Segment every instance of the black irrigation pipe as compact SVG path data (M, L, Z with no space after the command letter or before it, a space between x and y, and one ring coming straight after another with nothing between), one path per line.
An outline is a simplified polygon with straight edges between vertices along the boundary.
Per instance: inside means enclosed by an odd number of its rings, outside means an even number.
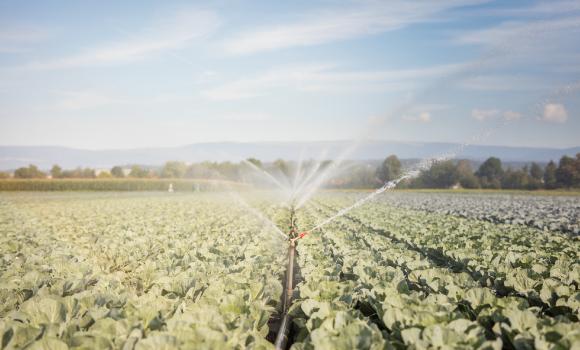
M288 261L286 273L286 279L282 299L283 303L282 307L282 317L275 340L274 345L277 350L283 350L287 349L290 336L289 335L291 327L292 319L288 312L292 304L294 291L295 273L294 265L296 253L296 244L294 240L291 240L288 248ZM296 232L295 218L295 209L293 206L290 211L290 221L289 225L290 233Z

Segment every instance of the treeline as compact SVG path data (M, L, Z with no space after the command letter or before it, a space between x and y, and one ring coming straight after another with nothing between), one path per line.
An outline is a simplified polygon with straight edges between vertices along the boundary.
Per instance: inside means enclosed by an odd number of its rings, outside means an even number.
M98 170L90 168L79 168L68 170L64 170L58 165L54 165L48 173L42 171L35 165L32 164L27 167L22 167L15 170L13 176L16 179L44 179L49 177L55 179L84 179L107 178L126 178L124 177L138 178L157 177L152 172L139 166L133 166L129 169L127 171L120 166L116 166L110 169L104 170ZM9 178L11 175L5 172L0 172L0 178Z
M475 172L472 168L471 162L467 160L434 162L428 169L424 170L416 177L402 183L400 187L415 188L445 188L458 187L470 189L524 189L529 190L567 188L580 188L580 183L580 153L574 158L565 156L560 159L558 165L552 160L544 168L535 162L518 169L504 168L500 159L491 157L481 164ZM394 180L401 176L403 172L400 162L396 156L390 156L380 165L377 171L377 177L383 182Z
M273 162L263 163L253 157L239 163L227 162L205 162L188 164L180 161L168 161L161 167L144 167L136 165L129 167L116 166L109 169L78 168L70 170L63 169L55 164L47 174L34 165L16 169L12 177L16 179L92 179L200 179L223 180L272 186L277 179L289 185L297 175L313 172L322 173L333 161L318 162L314 161L303 162L299 170L297 162L288 162L280 159ZM415 177L401 182L398 188L450 188L457 187L471 189L523 189L530 190L541 189L574 188L580 187L580 152L575 158L567 156L562 157L557 164L551 160L545 167L535 162L520 168L504 167L500 159L491 157L481 164L477 169L473 169L472 164L469 160L450 160L434 162ZM409 169L413 169L414 164L403 164L394 154L380 163L348 162L339 167L342 171L337 172L325 180L324 186L328 188L375 188L400 177ZM0 172L0 178L10 178L10 174Z

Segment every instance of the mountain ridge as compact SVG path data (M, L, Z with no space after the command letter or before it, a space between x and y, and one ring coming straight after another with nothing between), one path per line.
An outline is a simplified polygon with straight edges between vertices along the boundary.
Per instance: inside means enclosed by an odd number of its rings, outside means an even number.
M59 146L0 146L0 169L6 170L13 169L33 163L43 169L49 169L54 163L66 168L83 167L108 168L114 165L137 164L160 165L169 160L176 160L189 162L210 161L237 161L250 157L258 158L264 161L270 161L280 158L288 160L297 160L301 157L308 159L334 159L352 145L353 141L340 140L336 141L305 141L301 142L281 141L249 142L214 142L194 143L176 147L156 147L121 149L90 150ZM460 143L374 140L368 140L361 143L347 158L357 160L382 159L391 154L395 154L400 158L427 158L449 153L462 148ZM490 145L468 145L453 158L481 160L494 156L506 161L523 162L546 162L550 160L556 161L564 155L573 156L580 151L580 146L567 148L529 147Z

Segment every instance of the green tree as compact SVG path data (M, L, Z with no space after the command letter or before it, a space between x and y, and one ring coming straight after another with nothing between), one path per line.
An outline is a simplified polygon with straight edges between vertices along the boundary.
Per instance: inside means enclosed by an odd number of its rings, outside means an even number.
M501 188L501 180L503 173L502 165L501 160L495 157L490 157L480 166L478 170L475 174L480 180L481 186L484 188Z
M523 189L528 188L529 183L529 179L527 167L523 169L517 170L508 169L503 175L502 180L502 188L509 189Z
M576 154L575 165L575 174L573 178L573 187L580 187L580 153L578 153Z
M472 189L479 188L479 180L474 174L471 164L470 160L459 160L456 166L456 171L459 183L464 188Z
M7 172L0 171L0 179L6 179L10 178L10 174Z
M61 178L81 178L83 170L79 167L75 168L77 169L69 170L63 170L61 174Z
M533 179L542 181L541 180L543 179L544 172L541 166L538 164L534 162L532 162L530 169L530 175Z
M161 171L161 177L166 178L183 178L185 175L187 171L187 166L184 162L176 161L168 161L170 162L166 162Z
M55 179L57 178L61 178L62 176L62 169L61 167L57 165L53 165L53 166L50 171L51 176Z
M45 178L46 174L39 170L37 166L31 164L27 167L22 167L15 170L14 175L15 178L29 179L36 178Z
M423 171L420 176L422 185L429 188L450 188L458 182L459 177L457 173L456 167L451 160L446 161L438 162L433 163L429 170Z
M543 180L544 172L542 168L538 163L532 162L529 172L527 189L534 190L539 189L541 188L543 184Z
M129 174L130 177L139 178L144 178L148 176L149 172L141 167L137 165L133 165Z
M85 168L81 170L80 175L81 178L96 178L96 171L93 169L89 168Z
M402 170L401 171L402 166L400 161L396 155L391 155L387 157L377 169L376 174L377 178L384 183L394 180L401 176Z
M120 178L126 177L125 176L123 170L120 166L115 166L111 168L110 173L113 177Z
M559 165L556 171L556 178L559 186L564 187L571 188L574 184L574 180L576 176L576 159L568 156L563 156L560 160Z
M557 169L557 168L554 162L550 161L547 165L544 171L544 177L543 175L544 185L546 189L554 189L558 187L558 183L556 175Z

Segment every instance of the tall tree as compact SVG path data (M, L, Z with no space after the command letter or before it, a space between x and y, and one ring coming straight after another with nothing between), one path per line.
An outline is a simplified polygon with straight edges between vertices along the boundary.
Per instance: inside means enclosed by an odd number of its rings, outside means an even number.
M184 177L187 171L187 166L184 162L176 161L169 161L168 163L167 161L161 171L161 177L166 178L180 178Z
M567 156L563 156L560 160L559 165L556 171L556 177L557 181L560 186L568 188L574 186L574 179L576 176L576 168L575 159L571 157Z
M149 172L141 167L137 165L133 165L129 174L130 177L141 178L146 178Z
M96 171L93 169L89 168L85 168L81 170L81 177L84 178L96 178Z
M51 168L50 173L52 177L52 178L56 179L57 178L61 178L62 176L62 168L56 164Z
M112 176L118 178L122 178L125 176L123 170L120 166L115 166L113 167L112 167L110 172Z
M501 179L503 172L501 160L495 157L490 157L481 165L476 173L480 180L481 186L484 188L501 188Z
M377 177L384 183L394 180L401 176L402 168L400 161L396 155L391 155L386 158L378 168L376 172Z
M530 167L529 172L527 189L534 190L542 188L543 182L544 171L540 165L534 162L533 162Z
M556 175L557 169L556 165L555 165L554 161L550 161L547 165L544 171L544 175L543 177L545 189L553 189L558 187L558 183Z
M542 167L538 164L534 162L532 162L530 169L530 175L533 179L538 180L542 180L543 178L544 173Z
M446 160L448 161L437 162L432 165L429 170L425 171L421 174L422 181L420 182L425 186L431 188L449 188L454 185L458 182L458 175L455 166L451 160Z
M578 153L576 154L575 165L575 169L574 174L572 187L580 187L580 153Z
M458 162L456 167L456 171L459 183L464 188L469 188L471 189L475 188L479 188L479 180L474 174L471 164L470 160L463 159Z

